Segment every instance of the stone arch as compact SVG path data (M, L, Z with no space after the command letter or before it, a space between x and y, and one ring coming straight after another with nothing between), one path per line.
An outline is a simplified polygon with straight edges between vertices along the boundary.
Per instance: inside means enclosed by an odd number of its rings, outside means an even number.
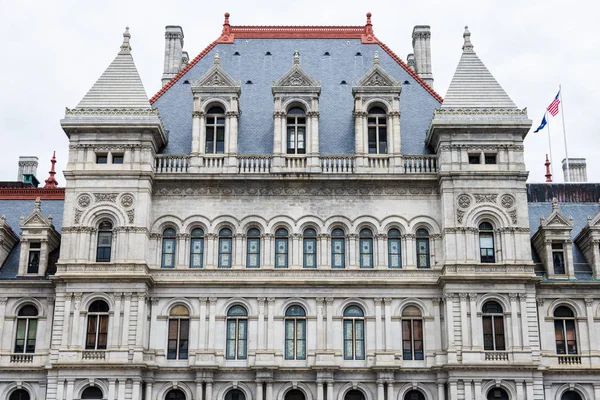
M207 218L203 216L199 216L195 215L196 216L191 216L182 221L182 232L186 233L191 234L192 230L199 228L203 230L205 234L209 231L210 222Z
M284 316L286 311L290 306L297 305L301 306L305 311L307 316L317 314L314 313L307 300L302 298L296 297L292 297L294 298L289 298L284 301L281 305L279 315Z
M268 228L268 232L275 234L276 230L283 227L283 228L287 229L290 235L295 233L295 225L296 227L295 221L291 218L283 215L279 215L270 219L267 223Z
M330 233L336 227L340 227L344 230L345 234L351 233L352 221L344 216L338 215L334 215L325 220L325 224L324 232Z
M178 217L174 215L164 215L156 219L153 224L150 231L163 235L162 234L164 230L170 227L175 229L176 233L180 233L182 230L182 220Z
M430 235L440 233L440 229L439 226L435 220L428 216L420 215L421 216L416 216L409 221L409 224L411 233L416 234L417 230L421 228L427 229Z
M404 384L398 391L397 400L404 400L404 396L411 390L415 390L419 391L425 396L426 400L432 400L436 398L429 388L421 383L415 382L414 381L409 383Z
M96 228L102 219L107 219L112 223L114 227L127 225L128 218L120 208L113 204L100 203L102 204L96 204L84 211L81 217L81 225Z
M251 400L253 399L252 395L252 391L245 383L241 382L237 382L227 382L221 387L217 393L216 400L224 400L226 395L230 390L235 389L241 390L244 394L247 400Z
M481 312L483 306L486 302L491 301L495 301L499 303L502 307L504 313L511 311L510 301L506 298L508 296L497 293L486 293L481 295L477 297L476 305L478 312Z
M403 299L397 307L395 313L392 313L392 316L396 316L401 317L403 312L405 308L409 306L413 306L417 307L420 311L423 318L429 317L428 308L426 304L421 300L417 298L407 298Z
M240 221L236 218L230 215L222 215L211 221L212 228L212 232L218 235L220 230L226 227L232 230L232 233L235 234L240 226Z
M393 112L392 106L389 102L388 100L387 100L382 97L377 97L369 99L367 101L363 103L363 111L368 113L370 109L375 107L379 107L383 108L386 112L386 114L389 114L392 110Z
M38 317L44 317L47 313L40 300L32 297L23 297L25 298L20 298L15 301L10 308L7 308L5 312L7 316L12 315L16 316L21 308L27 305L32 305L37 308L38 313Z
M80 311L87 311L92 303L97 300L103 300L108 304L109 308L109 312L115 310L115 304L114 297L106 293L100 292L94 292L87 294L83 295L82 300L80 304Z
M490 390L494 388L501 388L505 390L508 394L510 400L518 400L515 386L514 382L510 382L505 380L495 380L493 381L488 381L482 385L482 394L486 400L487 396Z
M285 400L285 396L289 391L294 389L299 390L304 394L306 400L313 400L313 394L310 389L307 385L301 382L289 382L280 387L280 388L275 399L280 400Z
M228 311L232 306L236 305L240 305L244 307L247 311L249 316L258 314L257 310L257 306L254 306L248 299L240 297L235 297L226 300L218 310L218 315L226 316Z
M282 104L281 109L287 114L291 108L296 107L302 108L305 112L306 113L307 113L312 110L312 108L310 104L305 100L301 98L297 97L293 97L289 99L288 99Z
M571 299L567 298L561 298L553 301L549 306L547 310L547 317L554 317L554 312L558 307L562 306L566 306L572 310L576 318L578 317L585 316L585 313L576 300Z
M256 215L248 215L239 221L240 231L245 234L250 229L254 227L258 228L262 234L267 233L268 229L268 223L262 216Z
M108 386L104 380L94 379L84 379L79 381L78 381L74 388L74 393L77 394L75 398L80 399L84 391L89 387L97 387L101 390L103 394L103 398L108 398Z
M488 203L474 206L474 207L466 212L463 220L465 226L478 227L479 223L486 218L491 221L495 229L497 229L510 226L510 219L506 213L498 206Z
M185 394L187 400L193 400L193 396L192 391L186 383L175 381L173 382L167 382L162 385L157 392L156 400L164 400L169 390L176 389L182 390Z
M202 103L200 107L201 111L205 113L206 114L211 107L215 106L219 106L223 108L225 113L229 112L231 107L230 108L230 103L218 97L213 97L211 98L205 99Z
M365 400L374 400L373 394L367 385L357 382L350 382L345 384L339 389L338 393L337 400L345 400L345 396L349 391L354 390L358 390L362 392L365 397Z
M33 385L28 382L16 381L18 382L12 382L6 386L4 390L1 399L9 399L10 395L15 391L21 389L26 390L29 394L31 400L38 400L37 394Z
M359 298L353 297L355 298L348 298L343 300L339 305L336 310L334 316L343 316L343 313L346 308L351 305L355 305L360 307L363 310L365 318L369 316L374 314L374 311L365 300Z
M559 387L556 392L555 397L556 400L562 400L562 396L569 391L574 391L581 396L583 400L591 400L594 398L587 391L584 386L577 383L568 383Z
M310 215L308 216L304 216L297 221L298 229L298 233L303 234L304 230L308 228L312 228L316 231L317 235L323 233L324 223L321 218L314 216Z
M383 228L382 229L382 233L387 234L390 229L398 229L401 234L405 234L409 231L408 227L409 225L408 221L404 218L396 215L392 215L387 217L383 220L381 224Z
M190 299L182 297L178 297L170 299L162 306L161 311L159 315L163 317L168 317L172 309L173 308L178 305L182 305L189 309L190 316L198 315L198 309L197 311Z
M381 227L380 221L373 217L369 216L361 216L355 219L354 219L352 227L354 233L358 234L361 229L367 228L371 230L374 236L380 232L380 225Z

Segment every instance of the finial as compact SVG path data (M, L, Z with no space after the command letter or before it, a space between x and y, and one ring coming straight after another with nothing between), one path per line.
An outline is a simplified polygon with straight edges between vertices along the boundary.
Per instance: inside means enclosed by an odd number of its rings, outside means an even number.
M230 14L229 12L225 12L224 17L225 17L224 21L224 25L229 25L229 20Z
M555 198L553 198L552 201L552 208L553 212L554 210L558 210L559 204L558 200Z
M51 160L51 170L49 171L49 175L48 179L45 180L45 184L44 189L49 188L56 188L58 185L58 183L54 176L56 175L55 169L56 159L55 152L54 150L53 156Z
M374 65L379 65L379 56L377 51L375 51L374 56Z
M550 166L551 164L548 157L548 154L546 154L546 160L544 165L546 166L546 173L545 178L546 176L546 182L552 182L552 175L550 171Z
M294 54L294 65L299 65L300 63L300 59L299 52L296 50Z
M471 42L470 38L471 34L469 30L468 31L468 26L465 26L465 30L463 36L464 40L464 44L462 48L463 52L473 52L473 45Z
M219 65L220 63L220 59L219 54L217 51L214 56L214 65Z
M119 54L130 54L131 50L130 41L131 36L129 32L129 27L127 26L124 33L123 34L123 42L120 48L120 50Z
M373 35L373 30L371 18L372 14L369 12L368 11L366 15L367 19L365 27L365 32L363 32L367 35Z
M371 12L367 12L366 14L367 20L366 25L372 25L371 18L372 15Z
M34 203L34 210L39 211L41 210L41 201L40 197L37 197Z

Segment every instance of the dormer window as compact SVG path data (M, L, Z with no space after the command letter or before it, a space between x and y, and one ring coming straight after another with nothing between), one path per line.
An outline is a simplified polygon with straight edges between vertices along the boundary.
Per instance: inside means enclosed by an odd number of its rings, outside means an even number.
M287 114L287 154L306 154L306 115L304 110L299 107L292 107Z
M206 154L223 154L225 146L225 114L224 109L218 106L214 106L208 110L206 120Z
M29 246L28 262L27 269L27 274L38 274L39 272L41 244L40 242L31 242Z
M552 257L554 272L556 274L565 274L565 259L563 243L559 242L553 242L551 246L552 248Z
M368 117L368 154L387 154L387 116L385 110L380 107L373 107L369 110Z

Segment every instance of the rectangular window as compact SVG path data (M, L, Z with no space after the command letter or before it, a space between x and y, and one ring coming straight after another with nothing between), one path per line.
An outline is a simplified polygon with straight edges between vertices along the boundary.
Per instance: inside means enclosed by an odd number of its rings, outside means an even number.
M565 274L565 265L564 248L562 243L552 243L552 258L553 262L554 274Z
M177 359L177 347L178 325L178 319L170 319L168 327L168 342L167 355L167 359Z
M387 152L387 136L386 127L379 127L379 154L386 154Z
M480 164L480 155L478 154L469 154L469 164Z
M400 239L388 239L388 258L389 268L402 268L401 257L401 243Z
M108 155L106 154L96 154L96 163L99 164L107 164L108 162Z
M124 162L124 155L122 154L114 154L113 152L112 157L112 163L115 164L123 164Z
M27 269L27 274L35 274L39 273L40 253L41 247L41 243L37 242L32 242L29 246L28 264Z
M275 268L288 268L288 238L279 238L275 240L276 255L275 253L276 258L275 263L276 263Z
M417 268L430 268L429 251L429 239L417 239Z
M232 238L219 238L219 268L231 268L231 258Z
M98 234L98 241L96 262L110 262L112 236L112 232L108 231L99 231Z
M210 154L214 153L214 133L212 129L214 129L212 127L208 128L207 126L206 137L206 146L205 153Z
M191 239L191 244L190 267L193 268L203 268L203 254L204 240L201 238Z
M496 164L496 154L485 154L484 158L485 162L485 164Z
M260 268L260 238L248 238L247 255L247 268Z
M17 332L15 344L15 353L22 353L24 352L25 344L25 337L26 333L27 321L26 319L18 319L17 322Z
M373 268L373 240L369 238L367 239L360 239L360 264L361 268Z
M344 239L341 238L331 239L332 247L332 268L345 268L345 252Z
M175 248L175 239L163 238L162 261L161 268L174 268Z
M376 127L369 127L368 130L368 153L371 154L377 154L377 134Z
M316 268L316 239L306 238L303 240L304 252L304 268Z

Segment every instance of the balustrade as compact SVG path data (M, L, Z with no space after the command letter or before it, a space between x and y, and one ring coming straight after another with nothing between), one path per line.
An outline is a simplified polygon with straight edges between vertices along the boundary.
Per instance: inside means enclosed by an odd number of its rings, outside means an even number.
M354 170L354 156L341 156L321 156L321 171L324 173L352 173Z
M155 169L157 173L184 173L188 171L190 155L161 154L156 156L155 161Z
M12 354L10 359L11 363L32 363L34 358L34 354Z
M245 155L241 156L238 156L238 173L269 173L271 166L271 157L267 155Z
M558 364L563 365L578 365L582 363L581 356L575 355L559 355L558 358Z
M488 361L508 361L508 353L506 352L497 352L489 351L485 353L485 360Z

